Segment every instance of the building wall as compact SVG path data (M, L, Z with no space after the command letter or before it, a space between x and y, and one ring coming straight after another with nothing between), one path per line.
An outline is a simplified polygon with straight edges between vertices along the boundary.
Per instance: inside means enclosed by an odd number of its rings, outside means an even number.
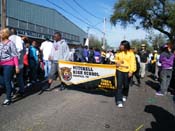
M85 31L84 31L65 17L54 9L53 9L38 5L23 1L24 0L7 0L7 16L8 18L7 22L7 26L14 27L18 28L20 32L24 31L24 35L26 34L39 33L32 36L37 37L44 38L43 34L52 36L54 32L59 31L62 33L63 38L67 39L69 42L76 43L83 43L84 39L87 35ZM41 36L38 35L41 34Z

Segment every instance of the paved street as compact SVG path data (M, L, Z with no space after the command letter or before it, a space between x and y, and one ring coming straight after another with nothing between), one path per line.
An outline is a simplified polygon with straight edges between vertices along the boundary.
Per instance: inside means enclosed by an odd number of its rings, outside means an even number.
M45 92L39 96L39 86L43 86L44 84L39 84L34 87L32 92L30 88L26 97L20 100L15 102L7 107L0 106L0 131L175 131L175 104L173 101L173 97L169 95L165 97L155 96L155 90L150 87L156 85L151 78L147 77L142 82L141 87L133 86L130 91L130 95L128 100L125 104L125 107L121 109L117 108L116 103L115 105L113 94L111 93L96 91L90 91L76 87L57 92L53 90L49 92ZM0 102L2 102L5 96L4 93L0 98Z

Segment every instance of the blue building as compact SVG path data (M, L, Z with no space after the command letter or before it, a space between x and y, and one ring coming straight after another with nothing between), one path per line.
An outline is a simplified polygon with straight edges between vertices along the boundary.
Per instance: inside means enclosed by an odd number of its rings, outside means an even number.
M43 40L48 36L51 40L54 33L55 32L61 32L63 38L67 40L68 44L74 45L78 45L84 43L84 41L87 35L87 33L60 13L54 9L35 4L21 0L6 0L7 2L7 19L6 26L16 28L19 35L23 36L24 35L30 38L36 39Z

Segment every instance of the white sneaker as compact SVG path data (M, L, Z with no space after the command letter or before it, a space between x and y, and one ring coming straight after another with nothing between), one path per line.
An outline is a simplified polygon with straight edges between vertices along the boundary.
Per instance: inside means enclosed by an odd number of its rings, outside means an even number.
M123 102L126 102L127 99L128 98L124 97L122 98Z
M156 92L156 95L159 96L163 96L165 95L160 92Z
M117 105L119 108L123 108L123 104L121 103Z

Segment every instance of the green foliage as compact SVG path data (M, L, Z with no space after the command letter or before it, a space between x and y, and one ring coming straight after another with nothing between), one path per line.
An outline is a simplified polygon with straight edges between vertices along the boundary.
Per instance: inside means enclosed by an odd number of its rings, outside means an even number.
M92 35L89 37L89 47L92 48L90 47L95 48L101 49L102 47L102 43L99 39Z
M102 39L101 41L96 37L94 35L90 35L89 40L89 47L92 48L90 47L95 48L97 48L101 50L102 50ZM113 48L109 46L107 40L105 42L106 46L106 50Z
M167 40L165 39L167 39L165 35L159 34L155 34L151 33L148 37L147 35L147 38L146 38L152 46L154 49L160 49L161 46L167 42Z
M147 40L133 40L129 43L131 43L131 47L133 48L137 48L139 51L141 49L141 45L144 44L146 45L147 50L152 51L153 49L154 48L150 45L149 45Z
M173 0L118 0L114 6L114 10L112 15L111 16L110 20L112 24L117 25L115 24L119 23L124 27L125 27L129 24L134 24L136 28L136 29L141 28L148 30L153 28L159 31L164 34L169 38L171 42L175 43L175 1Z

